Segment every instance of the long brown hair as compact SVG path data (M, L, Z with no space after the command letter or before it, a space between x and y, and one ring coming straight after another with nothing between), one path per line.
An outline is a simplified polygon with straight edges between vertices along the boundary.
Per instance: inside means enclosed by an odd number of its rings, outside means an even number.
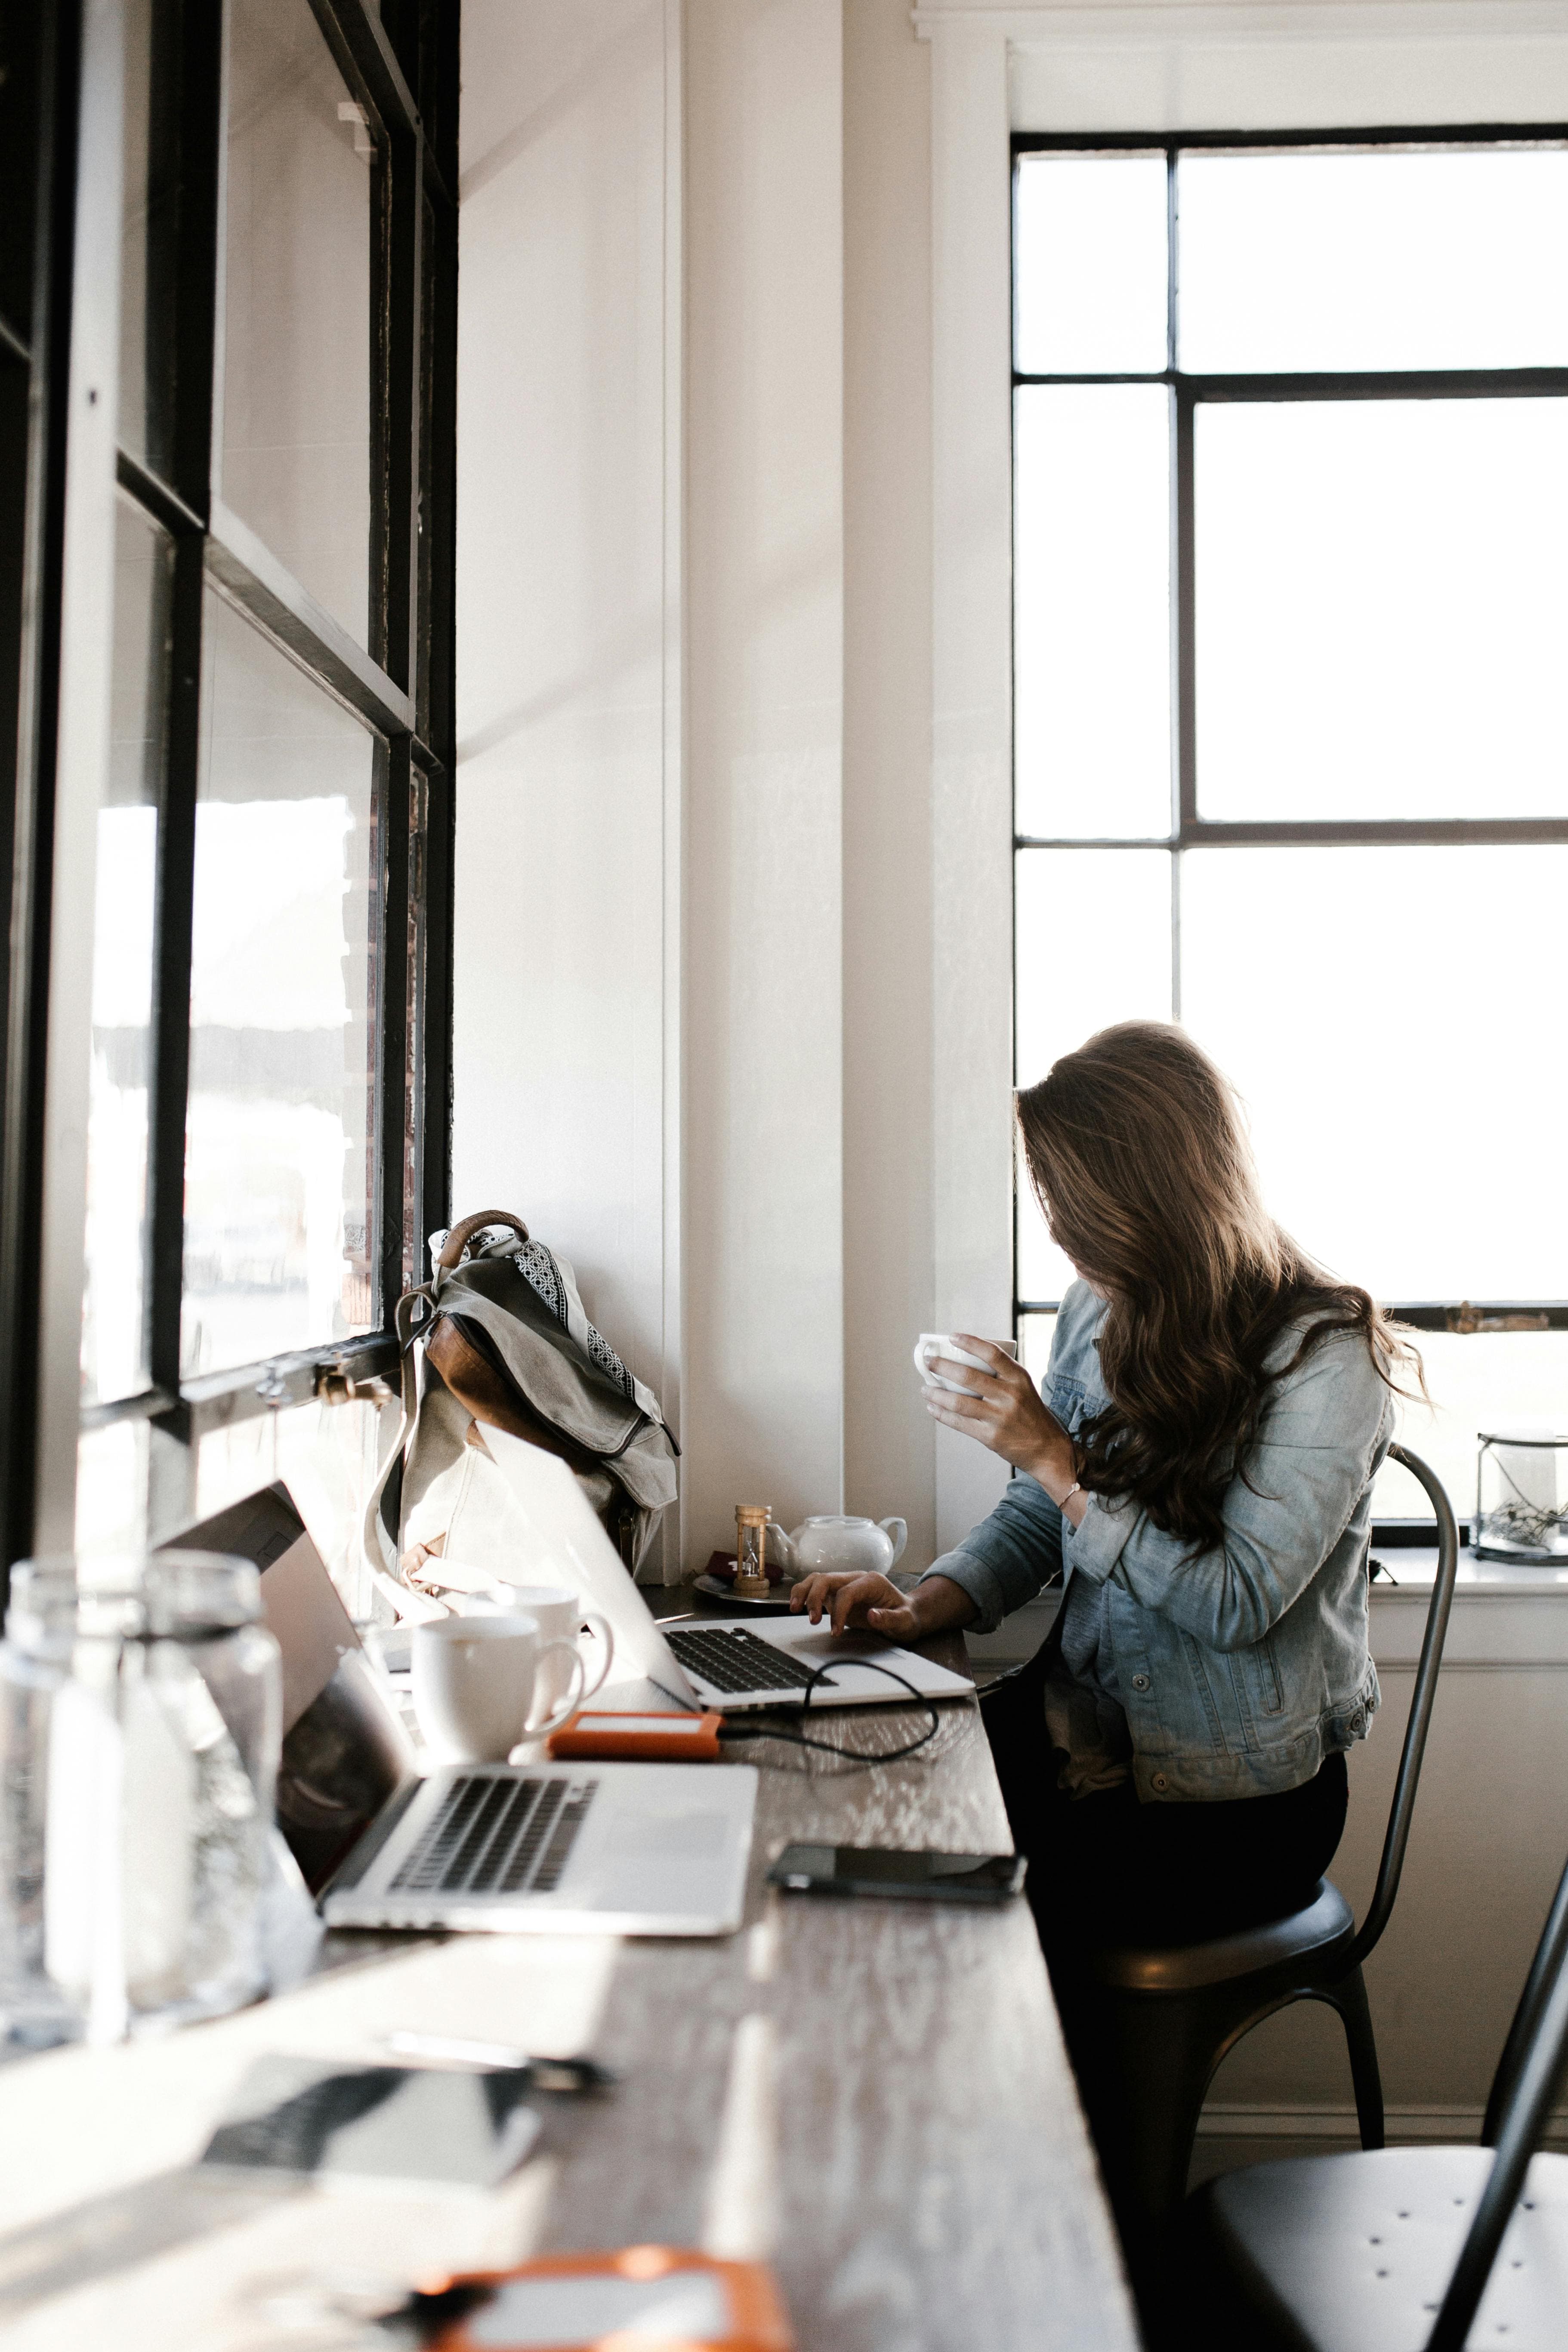
M1364 1289L1333 1280L1266 1213L1237 1097L1218 1069L1178 1026L1127 1022L1099 1033L1016 1099L1029 1173L1057 1243L1109 1300L1098 1348L1110 1405L1079 1431L1078 1476L1085 1490L1131 1498L1163 1529L1203 1547L1222 1540L1224 1492L1246 1465L1271 1389L1331 1333L1358 1332L1379 1374L1392 1389L1395 1366L1411 1366L1423 1392L1419 1359ZM1267 1370L1264 1361L1288 1325L1306 1324L1289 1360Z

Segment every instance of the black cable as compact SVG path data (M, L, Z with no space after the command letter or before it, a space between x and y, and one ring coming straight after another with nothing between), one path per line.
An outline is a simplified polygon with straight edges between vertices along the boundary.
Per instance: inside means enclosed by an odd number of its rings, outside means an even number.
M932 1701L894 1669L869 1658L834 1661L811 1670L801 1711L808 1711L817 1685L830 1680L833 1664L851 1664L880 1673L896 1682L930 1713L931 1722L918 1738L895 1749L869 1753L816 1739L799 1733L765 1725L731 1727L726 1717L718 1735L721 1740L749 1740L770 1738L844 1759L880 1764L906 1759L930 1743L939 1732L941 1717Z

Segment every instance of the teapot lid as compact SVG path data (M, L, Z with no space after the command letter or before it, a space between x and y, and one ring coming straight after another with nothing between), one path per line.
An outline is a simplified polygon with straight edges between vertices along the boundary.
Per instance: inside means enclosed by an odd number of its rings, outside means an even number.
M821 1514L809 1517L801 1524L809 1527L825 1527L855 1528L870 1527L877 1524L868 1517L850 1515Z

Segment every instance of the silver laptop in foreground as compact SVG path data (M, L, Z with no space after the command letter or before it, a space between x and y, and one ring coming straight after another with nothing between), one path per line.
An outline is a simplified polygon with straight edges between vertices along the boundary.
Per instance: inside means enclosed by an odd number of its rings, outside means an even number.
M445 1767L422 1777L384 1677L373 1667L286 1487L276 1484L180 1538L255 1559L268 1623L281 1648L285 1700L279 1822L330 1927L710 1937L733 1932L742 1916L758 1772L749 1765L622 1762Z
M826 1625L812 1626L805 1615L752 1620L710 1617L660 1627L615 1550L567 1464L538 1448L484 1423L485 1445L506 1477L514 1502L521 1567L496 1570L520 1582L569 1582L609 1621L614 1634L616 1683L595 1697L595 1711L648 1704L647 1684L679 1705L736 1713L810 1704L811 1709L908 1702L909 1698L972 1697L973 1681L876 1633L855 1631L837 1637ZM629 1687L622 1679L628 1668L641 1680Z
M321 1906L328 1926L702 1937L726 1934L739 1927L742 1914L757 1774L746 1766L616 1763L446 1768L395 1796L327 1885Z

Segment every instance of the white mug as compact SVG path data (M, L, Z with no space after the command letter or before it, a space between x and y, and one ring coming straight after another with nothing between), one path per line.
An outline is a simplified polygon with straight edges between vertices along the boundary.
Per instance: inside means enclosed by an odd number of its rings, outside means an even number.
M413 1694L416 1717L425 1739L445 1762L501 1762L524 1738L542 1736L558 1727L581 1704L584 1676L581 1660L571 1640L543 1638L536 1617L520 1611L486 1614L452 1615L415 1626L412 1637ZM571 1662L572 1688L542 1722L531 1725L539 1666L556 1653L564 1653Z
M584 1681L577 1704L582 1706L597 1693L608 1675L614 1654L614 1636L608 1621L599 1612L584 1606L577 1592L562 1585L521 1585L492 1579L492 1606L533 1616L547 1639L570 1643L581 1664ZM570 1682L570 1665L563 1654L542 1660L536 1678L534 1709L541 1717L550 1712ZM598 1656L592 1667L583 1652L581 1636L585 1632L597 1638ZM540 1727L530 1720L529 1736L537 1736Z
M980 1392L966 1387L959 1381L937 1375L928 1360L941 1357L985 1369L984 1360L959 1345L950 1333L921 1333L912 1352L915 1368L929 1384L957 1393L976 1394ZM1016 1343L1012 1341L993 1342L1011 1358L1016 1359Z

